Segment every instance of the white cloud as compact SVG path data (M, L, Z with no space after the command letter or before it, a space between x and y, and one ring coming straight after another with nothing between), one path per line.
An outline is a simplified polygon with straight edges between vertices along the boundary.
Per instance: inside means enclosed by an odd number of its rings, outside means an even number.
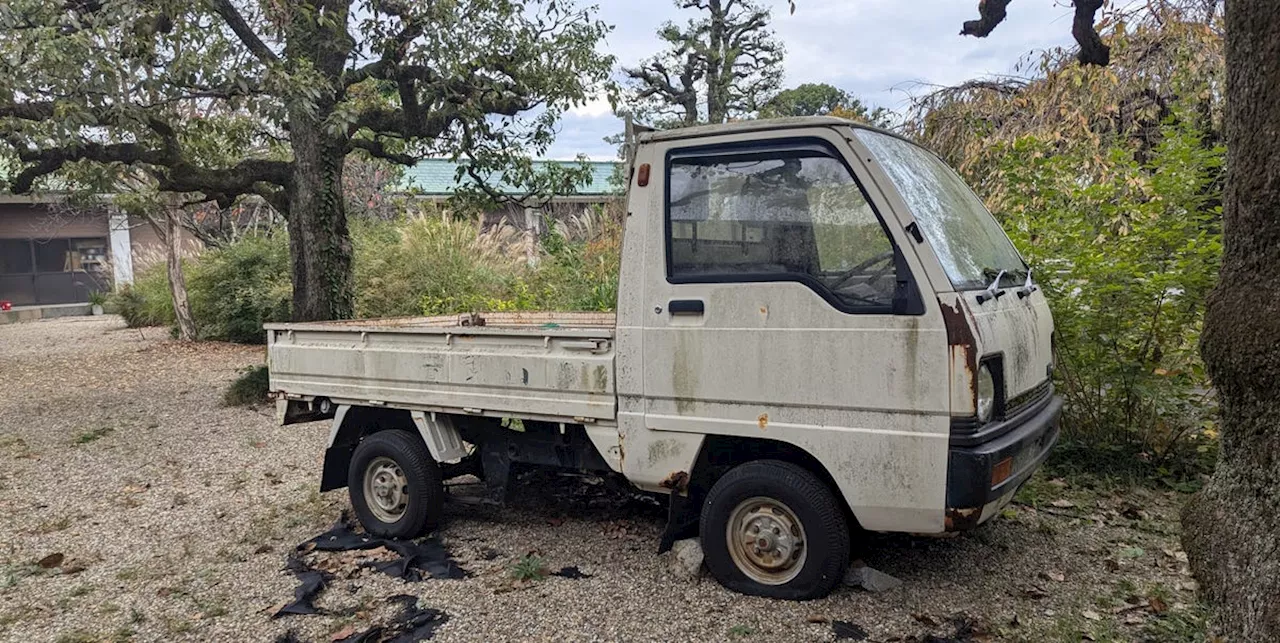
M613 110L611 105L607 98L603 96L598 96L591 99L586 103L570 109L567 113L577 116L587 118L599 118L613 115Z

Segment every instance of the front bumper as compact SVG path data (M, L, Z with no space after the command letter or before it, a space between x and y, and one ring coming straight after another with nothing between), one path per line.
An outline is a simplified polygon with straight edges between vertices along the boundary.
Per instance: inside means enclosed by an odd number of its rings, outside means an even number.
M1022 413L982 433L995 437L975 444L954 444L950 447L947 480L947 498L946 531L960 531L974 528L992 516L1009 501L1017 490L1047 458L1059 435L1059 421L1063 405L1061 398L1051 396ZM997 484L992 484L996 467L1007 460L1010 474Z

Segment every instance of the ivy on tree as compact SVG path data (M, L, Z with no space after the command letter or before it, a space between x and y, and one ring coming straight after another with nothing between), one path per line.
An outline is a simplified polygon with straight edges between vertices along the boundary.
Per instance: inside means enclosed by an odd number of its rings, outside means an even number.
M0 130L13 170L7 187L17 194L39 189L44 177L57 174L109 191L124 177L145 178L157 192L176 193L191 202L211 201L225 208L250 195L263 199L287 218L291 245L294 318L301 320L344 318L353 315L351 248L342 189L345 158L353 152L404 165L428 154L462 158L477 168L529 167L515 160L547 149L558 117L567 109L588 100L613 63L595 48L608 29L587 11L563 0L460 0L432 4L399 0L204 0L193 2L170 0L63 1L15 0L0 6Z

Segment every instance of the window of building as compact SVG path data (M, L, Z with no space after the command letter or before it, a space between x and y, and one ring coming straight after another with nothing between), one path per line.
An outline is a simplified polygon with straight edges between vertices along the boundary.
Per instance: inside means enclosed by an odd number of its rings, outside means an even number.
M38 241L34 242L35 254L36 272L44 273L53 272L69 272L73 270L74 262L71 256L70 241L66 239L52 239L45 241Z
M28 274L33 272L32 253L30 243L27 239L0 239L0 274Z

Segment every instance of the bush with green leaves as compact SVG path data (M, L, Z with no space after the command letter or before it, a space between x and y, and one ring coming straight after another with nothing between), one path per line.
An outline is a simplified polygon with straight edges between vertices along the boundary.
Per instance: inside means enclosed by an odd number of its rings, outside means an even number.
M277 234L248 235L234 243L203 252L196 260L186 262L189 301L199 334L202 338L223 340L241 343L265 343L264 323L289 321L292 297L289 270L289 251L287 235Z
M122 316L127 326L131 328L171 325L175 322L165 265L159 264L140 271L135 277L134 283L119 286L108 298L108 304Z
M1057 387L1066 399L1063 452L1078 462L1083 457L1130 463L1147 461L1162 473L1185 473L1209 458L1184 457L1191 445L1201 452L1211 452L1216 408L1198 351L1204 303L1215 282L1221 253L1221 184L1225 149L1208 141L1194 114L1177 114L1165 119L1152 143L1115 142L1101 158L1066 151L1055 141L1023 136L1005 150L998 169L1003 192L999 216L1047 293L1057 327Z
M199 338L244 343L263 343L266 339L261 327L264 323L288 320L291 302L287 236L283 234L248 235L234 242L183 260L189 302ZM111 296L110 303L122 316L129 327L175 325L175 318L166 265L159 262L139 271L133 284L120 286Z
M501 299L514 289L522 267L524 253L517 247L522 236L510 226L481 230L477 223L433 217L419 217L387 222L362 222L354 227L357 316L369 318L459 312L487 309L486 302Z

